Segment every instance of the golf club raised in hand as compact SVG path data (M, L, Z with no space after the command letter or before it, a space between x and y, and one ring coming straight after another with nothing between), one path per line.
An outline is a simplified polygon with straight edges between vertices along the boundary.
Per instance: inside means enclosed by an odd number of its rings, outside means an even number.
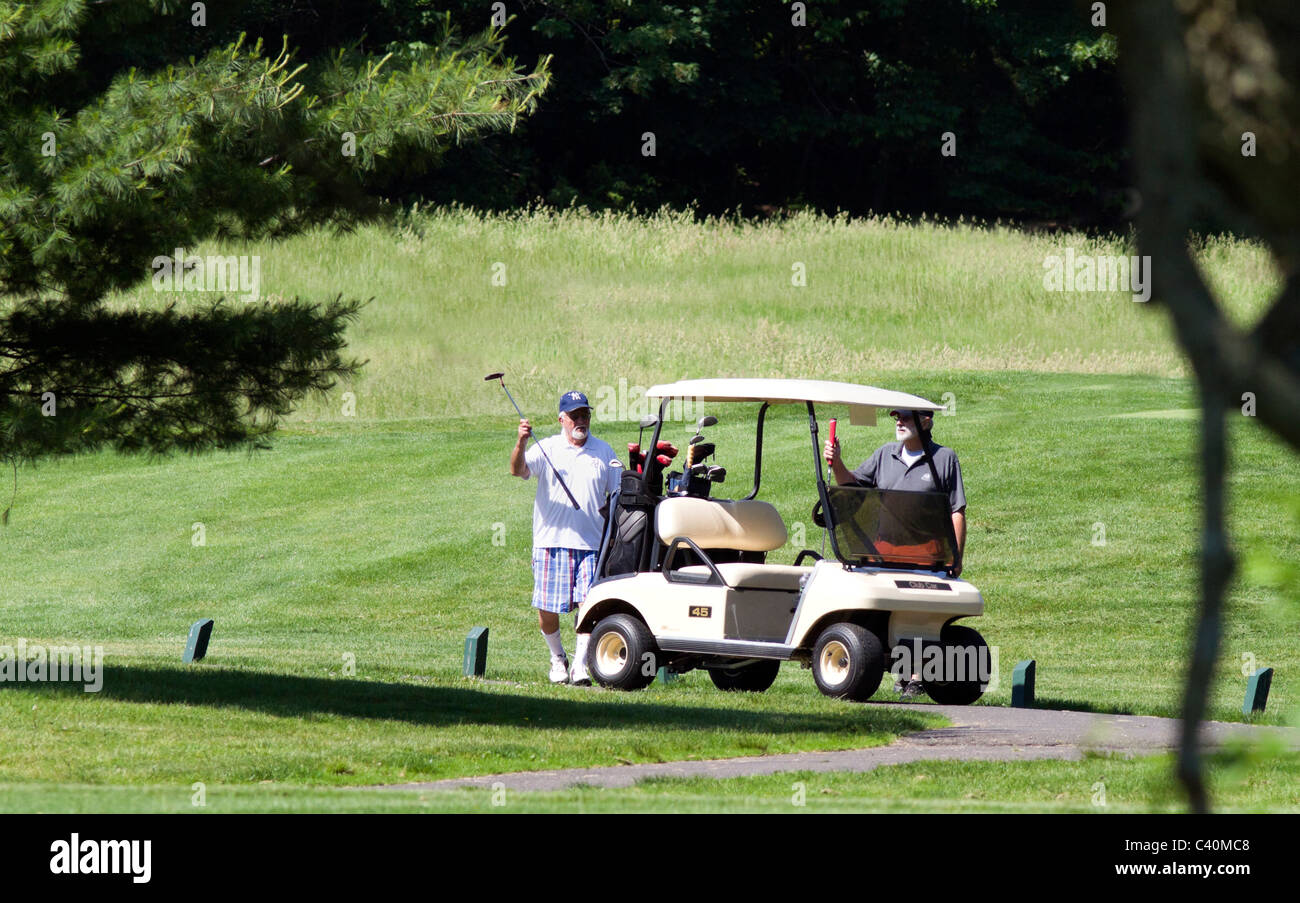
M521 419L520 432L520 441L522 445L526 445L531 434L531 428L518 405L514 400L504 382L504 371L496 371L484 377L485 381L497 380ZM580 506L549 458L539 441L538 448L544 459L551 468L559 485L563 489L574 509L579 510Z

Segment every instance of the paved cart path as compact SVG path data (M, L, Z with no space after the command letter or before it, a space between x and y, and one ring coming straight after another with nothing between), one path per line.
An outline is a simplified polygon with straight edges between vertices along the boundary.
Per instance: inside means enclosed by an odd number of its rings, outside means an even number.
M444 790L465 787L489 788L498 782L515 791L556 791L577 784L601 787L625 787L649 777L724 778L792 771L869 771L880 765L939 760L992 761L1055 759L1079 760L1087 749L1133 755L1158 753L1177 746L1179 720L1169 718L985 706L902 705L905 709L944 715L953 726L908 734L886 746L841 751L796 753L711 760L698 760L500 774L385 786L381 789L408 790ZM1290 748L1300 749L1300 733L1297 729L1209 721L1202 726L1203 742L1208 746L1219 746L1232 737L1272 733L1282 737Z

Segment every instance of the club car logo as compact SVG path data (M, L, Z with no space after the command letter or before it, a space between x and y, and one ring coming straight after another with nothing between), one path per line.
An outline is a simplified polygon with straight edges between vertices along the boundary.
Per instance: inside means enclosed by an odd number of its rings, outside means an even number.
M952 682L961 683L978 681L983 692L996 691L999 682L998 675L999 649L981 644L950 644L922 643L920 639L914 639L909 643L900 643L891 650L891 672L896 679L907 680L916 674L922 682Z
M151 878L151 841L105 840L80 839L79 833L72 833L69 840L55 840L50 847L51 854L50 868L51 874L131 874L133 883L139 884L148 883Z
M227 256L211 255L204 257L186 254L183 246L175 249L172 257L156 256L151 265L154 272L152 282L155 291L184 292L240 292L240 300L249 303L257 301L260 296L260 255Z
M100 692L103 682L103 646L86 647L29 645L25 639L20 639L16 645L0 645L0 683L47 682L81 682L86 693Z

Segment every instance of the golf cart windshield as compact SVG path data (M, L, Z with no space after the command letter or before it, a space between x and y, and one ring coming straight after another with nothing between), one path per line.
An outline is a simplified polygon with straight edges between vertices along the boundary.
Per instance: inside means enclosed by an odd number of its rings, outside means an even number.
M955 564L948 493L887 490L854 486L829 486L826 491L831 510L827 521L834 531L834 546L845 563L875 566L943 570Z

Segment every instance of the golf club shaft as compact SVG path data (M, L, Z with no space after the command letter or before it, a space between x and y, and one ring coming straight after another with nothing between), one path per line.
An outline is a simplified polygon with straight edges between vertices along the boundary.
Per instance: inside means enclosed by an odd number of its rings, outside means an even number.
M562 477L546 453L539 440L538 447L544 458L554 473L559 484L569 499L575 510L580 510L581 507L572 493L564 482ZM518 413L521 420L528 420L513 398L505 384L504 379L499 377L498 380L500 384Z
M508 389L505 385L503 380L500 380L501 385L507 396L515 408L519 415L520 419L527 419L513 398Z

